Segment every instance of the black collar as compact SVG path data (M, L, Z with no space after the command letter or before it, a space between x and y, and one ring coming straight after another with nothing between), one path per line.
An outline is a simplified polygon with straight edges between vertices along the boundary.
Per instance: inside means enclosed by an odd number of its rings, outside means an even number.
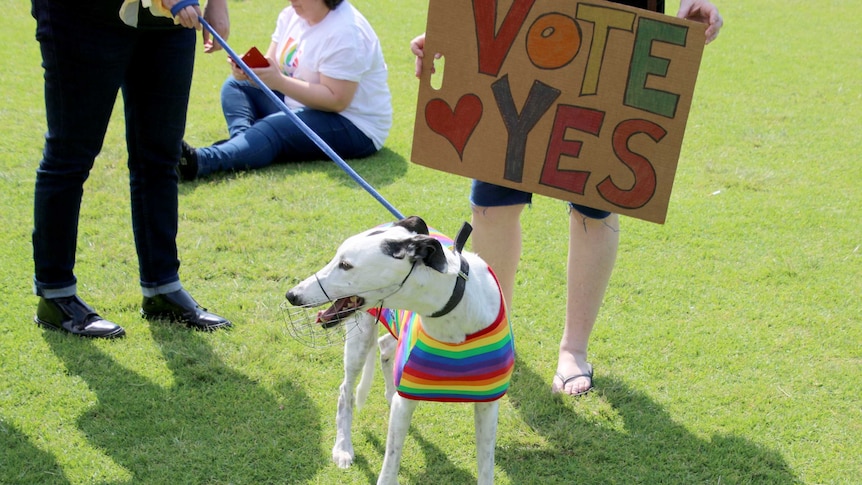
M453 310L460 302L463 297L469 273L469 264L461 253L466 242L472 230L471 225L465 222L459 231L454 242L453 251L459 256L460 262L460 267L452 294L443 308L428 316L434 318L444 316Z

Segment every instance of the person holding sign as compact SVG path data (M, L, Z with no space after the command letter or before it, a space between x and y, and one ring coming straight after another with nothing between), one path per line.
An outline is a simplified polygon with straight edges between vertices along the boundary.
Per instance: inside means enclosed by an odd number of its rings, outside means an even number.
M292 111L343 158L361 158L369 156L381 149L388 135L392 120L391 97L387 82L388 73L378 37L364 16L345 0L295 0L280 13L265 58L248 64L261 81L280 96ZM222 87L221 99L230 139L212 146L195 149L185 144L179 169L182 180L190 180L219 171L261 168L277 161L290 162L326 159L326 155L263 90L253 84L242 70L231 61L232 74Z
M585 394L593 388L593 368L587 358L588 341L596 320L614 267L619 240L619 218L617 214L569 203L570 230L567 269L567 300L564 329L560 343L558 362L552 385L553 392L577 396ZM493 268L500 282L507 304L511 310L516 272L522 249L520 217L524 207L532 201L532 193L474 180L471 195L473 238L473 249ZM715 40L723 23L717 7L707 0L681 0L677 17L707 24L705 43ZM616 3L664 13L664 0L620 0ZM425 38L423 34L412 40L411 49L416 56L416 77L420 76L423 67Z

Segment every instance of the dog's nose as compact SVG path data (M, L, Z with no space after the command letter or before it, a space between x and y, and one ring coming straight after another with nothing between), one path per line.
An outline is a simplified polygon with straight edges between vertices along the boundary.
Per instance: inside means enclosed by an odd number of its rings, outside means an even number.
M292 289L287 292L285 296L286 298L291 304L296 306L299 305L299 298L298 294L293 290L295 289Z

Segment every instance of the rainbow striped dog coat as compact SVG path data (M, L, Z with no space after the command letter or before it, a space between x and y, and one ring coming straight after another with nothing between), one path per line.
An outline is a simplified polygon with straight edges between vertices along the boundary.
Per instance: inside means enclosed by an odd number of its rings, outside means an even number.
M398 341L394 364L394 381L398 393L403 397L416 400L455 402L485 402L497 400L505 394L509 386L514 366L514 340L501 291L499 313L493 324L477 333L468 335L464 342L457 344L442 342L431 337L424 330L420 316L412 311L385 308L369 310ZM437 231L429 228L429 233L451 249L453 241Z

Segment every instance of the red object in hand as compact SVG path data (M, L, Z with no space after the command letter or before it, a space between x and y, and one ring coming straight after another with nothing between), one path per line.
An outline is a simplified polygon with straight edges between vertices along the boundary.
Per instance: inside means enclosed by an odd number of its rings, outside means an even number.
M253 46L243 55L242 60L248 67L253 68L259 68L268 67L269 64L268 61L261 53L257 48Z

